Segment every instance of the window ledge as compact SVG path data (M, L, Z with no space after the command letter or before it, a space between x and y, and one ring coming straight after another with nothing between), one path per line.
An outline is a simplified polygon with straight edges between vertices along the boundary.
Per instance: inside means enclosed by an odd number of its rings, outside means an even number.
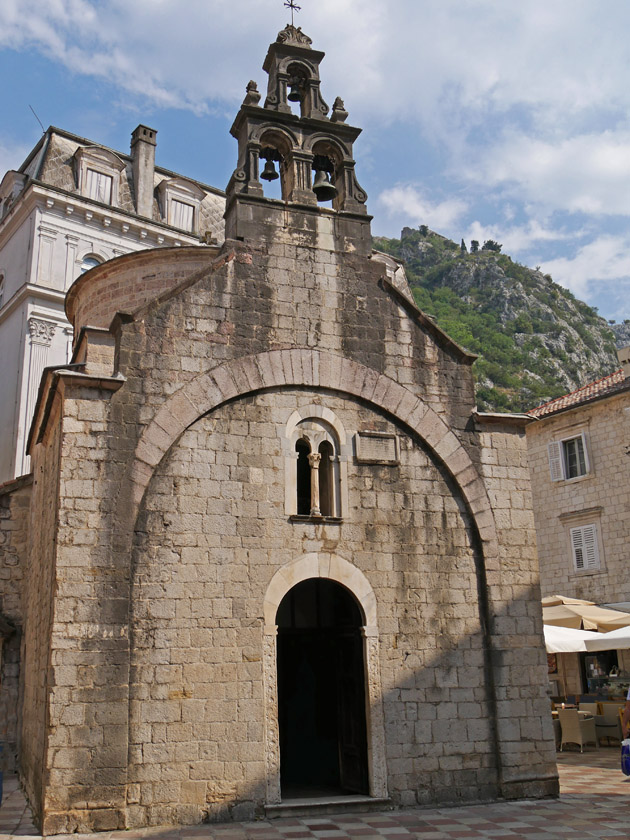
M592 477L592 472L588 472L581 475L569 478L562 479L562 483L566 485L569 484L573 484L577 482L583 481Z
M295 514L289 516L289 522L298 522L318 524L340 524L344 521L342 517L323 516L299 515Z

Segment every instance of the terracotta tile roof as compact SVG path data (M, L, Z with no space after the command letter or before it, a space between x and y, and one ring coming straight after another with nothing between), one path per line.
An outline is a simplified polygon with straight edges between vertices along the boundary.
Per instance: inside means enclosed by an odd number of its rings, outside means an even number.
M607 376L586 385L570 393L550 401L527 412L531 416L539 418L545 416L586 403L595 399L611 395L616 392L624 389L630 385L630 380L624 377L624 372L622 368Z

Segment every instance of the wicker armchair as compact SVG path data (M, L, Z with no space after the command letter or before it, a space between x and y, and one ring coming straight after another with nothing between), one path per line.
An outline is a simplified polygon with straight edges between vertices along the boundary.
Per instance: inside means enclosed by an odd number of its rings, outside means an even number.
M581 719L576 709L558 709L558 715L561 726L561 733L560 751L562 751L564 743L573 743L579 745L582 753L584 744L594 743L597 748L598 742L595 727L595 718Z

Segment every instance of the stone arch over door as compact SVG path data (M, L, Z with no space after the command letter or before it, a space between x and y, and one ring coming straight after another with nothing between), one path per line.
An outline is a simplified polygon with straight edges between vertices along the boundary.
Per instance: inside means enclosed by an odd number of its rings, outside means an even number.
M376 600L372 587L364 573L348 561L336 554L321 552L305 554L282 567L274 574L265 594L263 604L263 663L264 709L267 804L281 803L280 768L280 747L278 715L277 654L277 635L276 614L282 599L297 584L312 578L324 578L341 584L354 596L362 611L364 623L362 630L364 659L366 678L366 708L368 739L368 768L370 797L379 798L387 797L387 782L382 691L380 675Z
M391 378L351 360L318 350L270 350L254 356L246 356L221 364L194 378L168 398L142 433L127 478L130 493L120 493L119 530L132 530L143 497L154 470L168 450L186 428L202 416L228 400L254 392L271 388L301 386L339 391L371 403L398 420L416 433L451 475L462 494L474 521L482 544L486 571L499 571L499 549L494 515L484 481L458 438L439 415L417 395Z

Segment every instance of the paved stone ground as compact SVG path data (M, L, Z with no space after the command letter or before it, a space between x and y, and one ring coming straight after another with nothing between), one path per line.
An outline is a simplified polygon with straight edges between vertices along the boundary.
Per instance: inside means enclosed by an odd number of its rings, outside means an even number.
M190 827L168 827L103 833L98 840L241 840L380 840L460 840L584 840L618 840L630 837L630 778L620 774L618 747L581 753L558 753L558 763L561 785L560 800L531 801L427 810L413 809L391 812L271 820L243 823L213 824ZM5 779L5 797L0 810L0 840L16 837L39 837L32 824L29 810L15 778ZM64 840L81 840L95 835L70 835Z

